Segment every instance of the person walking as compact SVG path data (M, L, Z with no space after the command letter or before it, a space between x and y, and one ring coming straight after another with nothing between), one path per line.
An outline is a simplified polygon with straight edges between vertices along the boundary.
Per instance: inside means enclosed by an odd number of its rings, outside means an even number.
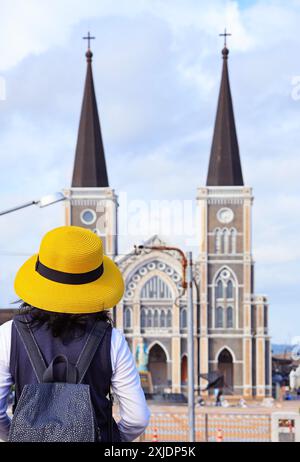
M215 406L220 407L222 403L221 404L221 399L223 392L221 388L214 389L216 390L216 399Z
M19 312L13 319L0 326L0 438L6 441L17 437L17 417L26 415L26 397L37 399L30 394L31 387L41 385L55 391L53 399L64 397L65 381L70 390L85 392L89 389L98 440L119 442L132 441L143 433L149 422L150 414L141 385L140 378L132 355L123 333L114 328L108 311L120 301L124 292L124 284L121 272L113 260L103 254L102 240L90 230L75 226L63 226L50 231L43 237L38 254L33 255L21 266L15 278L15 291L22 302ZM75 403L78 407L78 415L71 414L74 401L70 392L60 409L49 401L51 412L69 412L70 421L82 418L86 410L84 400ZM40 409L31 409L31 416L27 421L32 427L28 441L32 441L33 433L37 435L41 432L39 415ZM7 414L7 401L12 385L15 385L15 397L13 425ZM112 416L112 406L110 389L119 402L120 421L116 423ZM59 433L59 419L54 419L56 437L63 438ZM51 441L51 436L44 429L43 439ZM80 431L81 422L73 431ZM87 429L91 422L83 422ZM26 439L21 430L21 437ZM49 393L45 397L50 400Z

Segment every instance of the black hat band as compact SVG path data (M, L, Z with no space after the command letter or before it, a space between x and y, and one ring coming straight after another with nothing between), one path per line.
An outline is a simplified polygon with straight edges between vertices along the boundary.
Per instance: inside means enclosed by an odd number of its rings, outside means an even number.
M94 281L98 279L102 276L104 270L103 263L97 268L91 271L84 273L69 273L55 270L46 266L40 262L39 257L37 257L36 266L35 264L35 269L39 274L47 279L64 284L72 284L77 285L89 283Z

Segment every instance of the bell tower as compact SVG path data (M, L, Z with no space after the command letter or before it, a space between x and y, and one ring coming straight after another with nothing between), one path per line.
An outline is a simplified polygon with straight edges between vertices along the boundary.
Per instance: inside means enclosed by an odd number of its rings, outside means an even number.
M254 264L252 254L251 235L252 231L251 212L253 200L252 189L244 184L239 151L228 71L228 59L229 51L225 43L222 53L223 63L221 82L206 187L199 187L197 198L200 209L201 223L200 256L200 272L201 276L200 289L200 373L205 374L217 370L223 372L225 392L246 397L258 396L262 397L271 394L271 358L267 314L268 308L266 296L254 296Z
M109 185L105 156L94 86L92 67L92 60L93 54L90 49L90 40L94 38L88 34L88 47L86 54L87 68L83 99L79 126L72 181L71 188L64 191L68 199L66 203L66 224L80 226L90 229L102 238L105 253L111 257L117 256L117 196L114 191Z

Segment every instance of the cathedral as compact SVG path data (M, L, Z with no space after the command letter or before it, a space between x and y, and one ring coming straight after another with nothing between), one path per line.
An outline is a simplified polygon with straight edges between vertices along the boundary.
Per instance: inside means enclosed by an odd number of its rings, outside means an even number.
M254 294L254 265L251 243L252 224L251 211L253 200L252 188L244 185L230 86L228 68L229 51L225 43L222 53L222 74L206 184L197 188L196 199L200 212L199 252L193 266L194 338L195 384L199 394L206 387L205 375L215 371L221 372L224 378L225 393L251 398L261 398L271 395L271 351L268 330L268 301L266 296ZM89 46L86 54L87 69L71 187L65 190L66 199L65 224L86 227L101 236L106 253L116 261L123 274L126 286L126 291L122 300L112 311L116 327L124 332L133 354L137 358L137 350L142 347L147 359L147 369L151 374L153 393L185 393L187 388L187 302L186 293L182 293L182 268L180 256L173 250L133 251L124 256L118 255L118 195L109 183L94 85L92 67L93 55ZM155 235L142 244L146 246L172 246Z

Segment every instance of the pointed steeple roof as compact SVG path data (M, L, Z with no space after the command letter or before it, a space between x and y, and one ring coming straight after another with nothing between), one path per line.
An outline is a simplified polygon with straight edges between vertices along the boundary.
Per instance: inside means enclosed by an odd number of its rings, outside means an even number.
M87 63L87 70L85 84L77 142L72 182L72 187L105 187L109 186L105 157L98 112L92 72L92 57L93 55L89 47L86 53Z
M207 180L207 186L243 186L243 179L235 123L233 107L230 87L228 69L228 63L227 65L229 51L225 44L222 51L223 59L223 65L221 83L214 130Z

